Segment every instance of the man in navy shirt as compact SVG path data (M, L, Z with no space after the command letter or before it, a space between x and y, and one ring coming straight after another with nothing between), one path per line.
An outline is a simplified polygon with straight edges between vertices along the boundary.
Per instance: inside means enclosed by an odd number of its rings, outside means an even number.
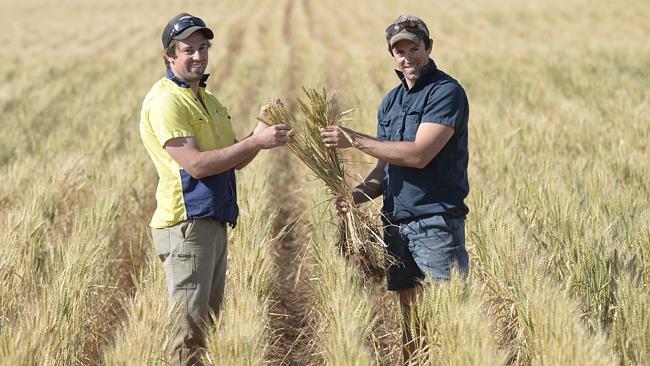
M388 251L398 262L388 268L388 289L398 293L405 320L403 336L405 362L415 347L407 327L410 308L422 283L449 279L454 266L463 274L468 268L468 257L465 247L464 222L468 209L464 202L469 190L467 174L468 154L468 122L469 108L466 93L457 81L439 69L430 57L432 43L426 23L414 16L401 15L385 30L388 49L397 67L396 71L401 83L387 94L379 107L376 138L349 129L332 126L320 130L325 146L339 148L354 147L378 159L377 165L353 192L353 204L359 204L383 195L384 240L388 246ZM335 203L338 212L345 212L350 204L340 199Z

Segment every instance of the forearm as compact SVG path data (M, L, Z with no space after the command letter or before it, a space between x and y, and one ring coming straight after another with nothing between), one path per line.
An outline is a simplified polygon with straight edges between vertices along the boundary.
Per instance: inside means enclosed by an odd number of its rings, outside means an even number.
M355 204L361 204L369 201L378 197L382 194L381 188L381 184L369 184L364 182L353 189L352 193L352 197Z
M234 167L238 170L240 170L247 166L257 155L259 153L259 149L258 151L253 153L249 156L246 158L236 166Z
M390 164L406 167L421 168L425 166L428 162L423 159L423 154L420 147L413 141L383 141L371 136L350 130L345 131L350 135L354 147L380 160Z
M359 204L375 199L383 194L383 184L384 170L385 162L380 161L370 174L365 178L363 182L354 188L352 194L354 203Z
M240 163L235 166L235 169L240 170L244 168L246 166L256 157L259 152L259 148L258 150L254 152L243 158L243 159ZM254 133L250 133L245 139L250 138L253 134Z
M192 176L198 179L209 176L218 174L234 168L240 168L246 165L256 156L260 149L260 147L253 136L249 136L243 140L224 148L213 150L198 152L191 166L187 170Z
M286 136L290 128L286 125L281 124L273 126L258 126L252 135L227 147L211 150L201 151L196 140L193 136L186 137L172 138L165 143L164 148L177 163L194 178L199 179L209 176L218 174L246 164L262 149L269 149L286 144Z

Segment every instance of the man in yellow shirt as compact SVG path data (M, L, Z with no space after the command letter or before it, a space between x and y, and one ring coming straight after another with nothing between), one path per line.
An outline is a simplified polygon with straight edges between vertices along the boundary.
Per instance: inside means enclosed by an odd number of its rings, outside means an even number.
M170 306L179 306L181 313L180 324L172 343L172 364L193 364L199 361L198 351L204 346L205 325L209 323L210 312L218 313L224 290L227 252L227 224L235 226L238 214L235 174L233 170L245 167L261 149L269 149L285 144L289 127L285 125L269 126L259 123L250 136L238 142L235 138L227 109L206 88L209 41L215 36L201 19L183 12L170 20L164 29L162 39L167 75L155 83L144 99L141 112L140 131L144 145L158 171L159 181L156 193L157 207L150 224L156 252L163 262L167 281Z

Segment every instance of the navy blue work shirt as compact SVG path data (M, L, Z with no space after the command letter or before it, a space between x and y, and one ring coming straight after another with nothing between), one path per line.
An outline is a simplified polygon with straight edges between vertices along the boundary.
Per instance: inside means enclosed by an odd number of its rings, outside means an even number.
M468 156L468 122L469 110L468 99L462 86L453 78L437 68L431 58L413 87L409 90L402 72L396 71L402 82L385 96L379 108L377 135L380 140L391 141L414 141L420 123L435 123L453 127L455 131L451 138L437 155L422 169L386 164L383 186L384 204L382 212L390 222L406 221L440 214L455 217L463 217L469 212L464 200L469 192L469 186L467 174Z

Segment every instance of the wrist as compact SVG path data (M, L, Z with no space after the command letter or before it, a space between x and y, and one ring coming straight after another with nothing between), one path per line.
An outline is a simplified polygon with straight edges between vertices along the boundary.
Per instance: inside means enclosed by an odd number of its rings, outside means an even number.
M351 147L365 152L362 148L366 145L363 143L364 137L365 136L360 135L357 133L350 133L350 138L349 140Z
M357 187L352 190L352 198L353 204L357 204L362 202L364 195L363 190L358 187Z
M358 144L357 145L357 140L356 135L351 129L344 127L339 127L341 131L343 134L343 136L349 145L349 147L351 147L356 148Z
M349 142L352 148L359 148L359 144L356 135L350 133Z
M247 140L248 141L250 142L252 148L257 151L261 150L263 147L262 141L260 139L259 135L252 133Z

